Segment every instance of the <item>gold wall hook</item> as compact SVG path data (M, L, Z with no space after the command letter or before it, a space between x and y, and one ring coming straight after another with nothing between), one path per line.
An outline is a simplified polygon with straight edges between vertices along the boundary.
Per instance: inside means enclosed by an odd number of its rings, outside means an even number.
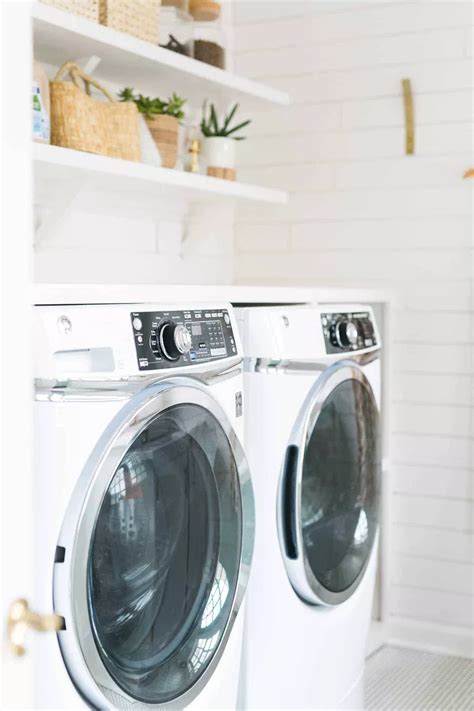
M7 637L11 652L15 656L22 656L26 653L25 640L28 630L34 630L40 632L56 632L64 628L64 619L54 613L42 615L30 610L27 600L20 598L12 603L10 607L7 622Z
M415 151L415 138L414 115L414 106L412 88L410 79L402 79L402 83L404 106L406 128L405 143L405 151L407 155L413 155Z

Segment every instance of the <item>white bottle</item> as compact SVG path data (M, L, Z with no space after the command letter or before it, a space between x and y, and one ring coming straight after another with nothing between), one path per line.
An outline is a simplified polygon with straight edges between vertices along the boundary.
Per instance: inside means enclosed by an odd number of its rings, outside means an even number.
M46 143L50 144L50 102L49 81L45 71L40 63L34 61L33 66L32 105L32 118L33 140L37 142Z

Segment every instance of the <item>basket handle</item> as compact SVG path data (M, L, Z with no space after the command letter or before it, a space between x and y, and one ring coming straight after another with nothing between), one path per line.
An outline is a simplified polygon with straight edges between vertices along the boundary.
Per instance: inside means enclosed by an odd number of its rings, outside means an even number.
M105 95L108 100L114 103L115 101L111 94L98 82L92 77L84 72L78 65L71 61L68 61L61 66L55 76L53 81L60 81L67 72L75 86L80 89L79 78L84 82L86 92L90 97L91 91L91 85L96 88Z

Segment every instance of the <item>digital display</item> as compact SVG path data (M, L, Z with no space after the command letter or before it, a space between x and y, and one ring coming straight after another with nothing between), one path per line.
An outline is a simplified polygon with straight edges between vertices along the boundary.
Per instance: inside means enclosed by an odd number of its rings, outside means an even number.
M191 326L191 332L193 336L201 336L202 334L202 328L201 324L197 323L192 323Z

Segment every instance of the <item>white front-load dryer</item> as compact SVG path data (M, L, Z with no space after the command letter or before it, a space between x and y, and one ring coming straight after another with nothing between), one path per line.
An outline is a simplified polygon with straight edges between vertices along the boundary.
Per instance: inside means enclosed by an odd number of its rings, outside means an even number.
M60 632L35 640L36 706L40 708L197 709L235 709L237 697L243 622L241 606L253 550L254 520L253 493L243 446L241 348L231 306L215 304L44 306L35 308L35 445L36 479L35 500L36 576L35 608L44 612L53 610L61 624Z
M379 521L378 507L381 465L380 442L380 339L372 310L362 305L322 306L254 307L238 312L246 359L244 385L247 414L244 443L253 476L257 523L254 560L249 584L240 698L246 709L314 709L361 708L363 704L361 683L374 589Z

